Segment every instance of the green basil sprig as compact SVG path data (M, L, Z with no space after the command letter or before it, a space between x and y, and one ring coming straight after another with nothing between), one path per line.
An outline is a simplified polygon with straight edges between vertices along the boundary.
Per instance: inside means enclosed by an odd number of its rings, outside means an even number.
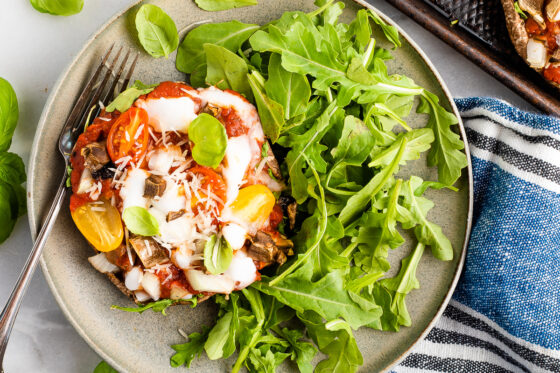
M128 230L135 234L143 236L153 236L159 234L159 226L157 221L153 215L145 208L137 206L133 206L126 208L123 212L122 217L125 224Z
M209 272L213 274L219 274L224 272L229 266L233 257L233 250L227 241L221 236L214 235L209 238L204 247L204 265Z
M220 163L224 157L227 145L227 135L224 126L214 117L206 113L202 113L190 123L188 130L189 139L194 143L192 150L192 154L193 158L198 164L209 167L216 168Z
M178 47L179 41L178 32L174 21L160 8L154 5L148 4L144 4L138 11L135 18L135 23L138 34L138 39L145 50L152 56L157 58L165 56L166 58Z
M84 0L30 0L31 5L38 11L42 13L47 13L53 15L68 16L73 15L79 13L82 9L84 4Z
M21 158L17 155L8 151L19 116L19 112L17 98L15 92L9 82L0 77L0 243L4 242L10 235L16 222L17 218L25 214L26 210L26 193L21 184L26 181L25 167Z

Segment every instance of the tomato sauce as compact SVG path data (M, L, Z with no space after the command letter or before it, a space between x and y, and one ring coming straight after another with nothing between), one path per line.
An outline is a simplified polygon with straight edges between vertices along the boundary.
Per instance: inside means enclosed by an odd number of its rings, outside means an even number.
M70 199L70 208L71 212L75 211L80 206L93 200L86 194L77 194L80 179L84 169L84 158L81 154L81 149L85 146L93 142L100 141L106 139L113 124L120 115L118 111L110 113L102 111L100 116L96 118L91 125L89 125L85 132L80 135L77 140L70 158L72 170L70 180L73 194ZM106 198L112 197L112 190L110 180L102 180L102 195ZM107 121L99 119L100 117L111 119Z
M167 81L161 83L151 92L147 94L139 97L142 99L149 99L170 98L174 98L187 97L191 98L194 102L200 105L201 101L196 95L196 90L193 88L182 83ZM189 91L193 93L191 95Z
M156 271L155 274L160 280L160 286L161 292L160 299L169 298L171 290L174 286L178 286L185 289L192 294L198 294L199 292L195 291L190 285L186 278L184 271L183 271L172 264L170 264L167 270ZM169 273L171 275L169 278Z
M544 69L543 74L546 79L555 83L560 84L560 66L556 66L550 65L550 66Z
M543 31L537 23L533 18L530 18L526 21L525 26L526 30L530 37L546 42L547 48L550 54L558 47L557 36L560 32L560 22L552 22L546 21L546 27Z

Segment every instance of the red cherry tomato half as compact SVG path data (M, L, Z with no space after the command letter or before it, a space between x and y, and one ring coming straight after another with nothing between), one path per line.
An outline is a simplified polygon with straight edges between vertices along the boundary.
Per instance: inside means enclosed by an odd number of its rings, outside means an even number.
M123 157L130 156L132 161L135 162L142 158L146 152L149 140L148 119L147 111L140 108L132 107L120 115L111 128L107 141L107 148L110 157L114 162Z

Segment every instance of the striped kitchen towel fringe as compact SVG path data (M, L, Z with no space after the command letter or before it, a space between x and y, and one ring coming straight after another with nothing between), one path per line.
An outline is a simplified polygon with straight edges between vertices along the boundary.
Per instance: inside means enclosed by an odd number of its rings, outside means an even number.
M471 236L464 270L452 300L430 333L414 347L413 351L392 370L397 373L428 372L560 372L560 120L553 118L524 112L496 99L486 98L467 98L455 100L464 122L471 152L474 180L474 216Z

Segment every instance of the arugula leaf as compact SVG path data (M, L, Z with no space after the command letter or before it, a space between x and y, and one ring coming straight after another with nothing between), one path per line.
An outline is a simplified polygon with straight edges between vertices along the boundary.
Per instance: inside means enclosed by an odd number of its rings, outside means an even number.
M357 214L365 209L372 196L378 193L397 170L406 149L408 140L404 137L401 137L399 141L399 149L396 155L389 165L383 168L358 192L351 197L350 197L345 206L340 213L339 219L343 225L347 225Z
M207 60L207 71L206 82L221 89L231 89L244 95L247 99L252 100L252 93L247 78L248 68L246 62L240 57L223 47L212 44L206 43L203 45Z
M281 56L277 54L273 54L270 58L268 69L268 79L264 85L267 95L273 100L281 104L284 109L284 117L287 121L292 118L305 113L311 94L311 89L308 80L304 75L288 72L281 65Z
M252 348L249 353L248 360L253 368L248 371L258 372L269 373L275 373L277 367L291 354L280 352L273 352L269 345L264 344L256 348Z
M118 373L118 371L111 367L107 362L103 361L101 361L95 368L93 371L93 373Z
M293 350L291 359L295 360L301 373L313 373L313 366L311 362L317 353L317 349L310 343L304 340L303 339L304 335L302 331L297 329L291 330L287 328L282 328L276 327L272 329L290 344Z
M11 144L12 137L16 127L19 115L18 101L14 90L8 81L0 77L0 151L7 151Z
M362 307L353 300L344 288L344 270L333 270L317 281L310 281L313 271L312 264L308 262L294 272L272 286L264 282L253 283L253 287L267 294L272 295L281 302L301 313L307 310L313 310L323 317L330 320L341 316L354 328L370 323L379 318L381 314L379 307L368 301L369 311L365 313Z
M149 309L157 313L161 313L162 315L166 316L166 309L172 305L184 302L192 302L191 307L193 308L197 305L198 297L194 297L190 299L163 299L134 307L123 307L115 305L111 305L111 309L115 309L127 312L136 312L140 314Z
M366 159L375 143L375 139L369 130L359 118L349 115L344 120L344 125L337 146L330 151L334 159L338 161L343 162L348 165L361 165ZM336 166L331 169L334 170Z
M196 332L189 334L187 343L171 345L171 348L177 352L170 358L170 365L175 368L185 365L189 368L193 360L201 355L204 349L204 345L208 337L210 328L203 326L201 333Z
M112 112L117 109L121 113L129 109L137 98L141 96L149 93L153 91L159 84L147 85L143 84L140 80L136 80L133 85L121 93L106 107L105 112Z
M195 0L198 7L204 10L209 11L219 11L237 8L255 5L257 5L257 0Z
M38 11L42 13L47 13L53 15L68 16L76 14L80 12L83 8L84 0L30 0L31 5Z
M254 288L246 288L241 291L249 303L251 308L251 312L250 321L243 326L239 339L240 351L237 359L232 369L232 373L238 372L252 350L258 342L263 332L262 328L265 322L265 315L262 300L260 294Z
M434 140L433 131L429 128L422 128L420 129L416 129L406 133L402 133L397 136L397 140L389 147L373 156L372 159L368 165L370 167L388 167L398 153L400 145L398 140L401 138L407 139L406 147L398 164L403 165L407 162L406 161L419 159L421 153L431 148L430 145Z
M204 248L204 264L207 270L212 274L222 274L229 266L233 257L233 251L227 240L225 240L223 236L218 237L218 236L214 234L206 241Z
M152 56L157 58L165 56L167 58L171 53L177 49L179 42L178 32L174 21L160 8L151 4L146 4L141 6L136 15L135 22L139 40L145 51Z
M221 46L233 52L238 51L241 46L260 26L253 24L245 24L238 21L229 21L229 22L200 25L189 32L180 44L177 54L176 62L176 66L178 70L188 74L201 74L206 75L206 57L203 45L208 43Z
M468 165L467 156L460 150L464 149L464 144L459 135L451 130L451 126L459 123L455 115L445 110L439 103L439 98L435 95L425 90L420 99L420 103L417 108L417 112L422 113L430 114L428 122L426 126L432 129L435 137L434 145L431 149L428 155L428 166L438 166L438 175L439 181L447 185L453 185L461 175L461 170Z
M155 217L145 208L138 206L132 206L125 209L122 214L122 218L128 230L135 234L143 236L153 236L159 234L159 225Z
M205 113L201 113L191 122L188 128L188 134L189 138L194 144L192 151L192 157L198 164L209 167L216 168L221 162L225 155L227 144L227 136L225 128L217 119L210 115Z
M255 71L250 74L246 75L255 99L264 133L273 143L277 141L282 130L284 122L284 109L282 105L272 99L265 94L264 87L262 83L261 84L262 78L258 72Z
M370 39L371 35L371 28L369 22L368 15L368 11L365 9L360 9L356 14L356 18L350 23L348 31L348 36L354 36L354 45L358 51L358 52L363 53Z
M437 259L445 261L453 259L453 249L450 241L443 233L441 227L427 220L426 216L428 211L434 206L433 202L417 194L419 190L424 191L423 182L421 178L413 176L404 183L402 191L403 199L402 206L409 212L406 217L400 219L405 229L409 229L415 227L414 232L419 242L431 247L432 253Z
M396 47L401 47L401 42L399 38L398 31L396 27L389 25L381 19L381 17L374 12L368 9L369 15L376 24L380 27L384 34L387 39Z

